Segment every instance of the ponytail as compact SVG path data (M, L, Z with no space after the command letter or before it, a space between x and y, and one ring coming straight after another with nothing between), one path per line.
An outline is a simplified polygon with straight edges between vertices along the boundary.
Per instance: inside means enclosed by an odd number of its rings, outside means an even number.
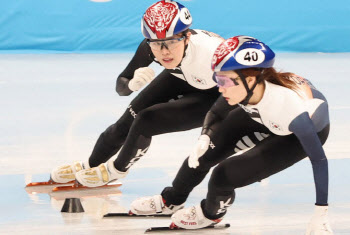
M241 72L245 77L252 76L256 76L254 77L259 78L257 82L260 83L264 81L265 80L276 85L279 85L285 87L294 91L298 93L298 89L297 85L294 81L289 78L295 74L291 73L286 73L278 72L272 67L268 68L266 68L262 70L254 68L242 69Z

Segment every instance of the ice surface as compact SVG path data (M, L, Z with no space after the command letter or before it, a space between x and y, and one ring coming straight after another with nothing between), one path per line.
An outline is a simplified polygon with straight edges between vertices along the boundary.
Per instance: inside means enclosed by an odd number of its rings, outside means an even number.
M30 181L47 180L51 169L58 165L74 161L87 159L99 134L118 119L135 95L120 98L115 91L115 80L131 58L133 54L82 55L78 54L36 55L1 55L0 57L0 106L2 111L0 117L0 180L1 186L0 209L0 234L142 234L146 228L153 226L168 226L171 220L167 218L151 219L147 218L137 219L123 218L103 219L102 215L108 212L126 212L132 200L138 197L160 193L163 187L170 185L178 169L190 151L200 133L200 129L157 136L153 138L152 145L146 155L132 169L129 175L123 181L123 186L114 190L97 190L88 192L60 193L33 193L24 189L24 184ZM330 191L329 196L331 225L336 234L350 234L350 206L349 193L350 141L348 135L350 128L350 79L350 54L290 53L278 54L277 67L286 71L294 72L311 80L315 86L324 93L330 103L331 127L330 136L325 146L330 168ZM237 190L236 202L230 209L223 222L231 223L231 227L224 230L214 230L218 234L302 234L312 214L315 195L310 162L304 160L292 167L259 183ZM86 212L77 214L60 213L65 197L80 197ZM207 194L207 179L195 189L188 200L186 206L196 205ZM162 71L158 65L151 65L158 72ZM202 234L213 234L213 231L205 230ZM182 230L171 234L183 234Z

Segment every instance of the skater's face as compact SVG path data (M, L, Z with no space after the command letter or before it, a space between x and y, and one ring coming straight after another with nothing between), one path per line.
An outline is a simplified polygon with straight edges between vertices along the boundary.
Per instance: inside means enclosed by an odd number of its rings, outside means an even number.
M152 52L158 61L167 69L173 69L178 66L181 62L184 54L185 46L188 44L191 33L189 32L186 37L181 34L175 36L164 40L152 40L148 42L152 51Z
M241 79L237 73L233 71L221 71L216 73L217 86L219 87L219 92L221 92L223 96L231 106L239 103L244 100L247 95L247 92L245 88ZM254 82L255 77L247 77L246 80L248 84L250 88Z

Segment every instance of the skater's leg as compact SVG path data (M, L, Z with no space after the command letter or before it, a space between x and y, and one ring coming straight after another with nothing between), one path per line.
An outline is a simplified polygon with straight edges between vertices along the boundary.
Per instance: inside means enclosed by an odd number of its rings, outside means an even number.
M76 179L85 186L91 187L95 187L103 185L113 180L122 178L126 176L128 170L139 158L145 154L150 144L151 138L154 135L176 131L181 131L199 127L203 121L206 113L217 98L219 94L215 88L205 91L199 91L181 80L173 76L162 79L166 82L166 89L162 86L162 95L158 94L158 98L154 99L152 93L156 92L155 88L161 88L157 85L164 81L153 81L146 89L141 92L145 98L148 96L148 103L157 101L157 103L141 110L133 104L139 104L134 102L129 106L132 116L134 119L123 147L114 164L106 163L101 164L88 170L81 171L76 174ZM183 95L183 97L176 99L178 94Z
M235 198L235 189L241 187L254 183L279 172L291 166L307 156L295 135L281 136L271 135L264 140L257 144L257 146L240 155L229 158L221 162L214 170L210 178L207 197L199 205L189 208L179 210L172 216L172 220L175 225L182 228L191 229L198 229L220 222L226 213L227 209L233 202ZM329 128L327 127L319 133L320 141L324 143L328 135Z
M188 167L188 158L185 159L173 182L172 187L168 187L163 190L162 195L167 203L177 205L185 202L188 196L195 186L201 183L211 168L223 160L241 150L245 148L252 147L265 137L267 137L269 132L267 128L251 119L242 108L237 108L231 112L227 118L220 124L219 128L215 130L211 139L212 143L207 151L199 160L199 166L195 169Z
M135 97L119 120L114 124L109 127L101 134L96 143L89 159L85 163L80 163L81 167L76 167L77 163L56 167L51 174L51 178L56 180L62 183L68 180L74 180L76 172L80 171L82 169L88 169L91 167L95 167L105 162L118 152L121 147L124 143L127 136L137 114L139 112L155 104L168 102L169 100L176 99L179 94L193 91L194 88L190 86L184 81L170 74L168 71L165 70L157 76L152 82Z
M281 136L271 135L260 143L254 148L246 152L241 155L230 158L220 163L214 170L209 181L207 198L202 201L202 208L207 218L214 219L222 217L226 213L226 209L233 203L235 195L234 190L241 187L260 181L289 167L306 157L306 153L295 135ZM327 127L319 133L319 138L323 144L326 140L330 129Z
M116 168L121 171L126 171L138 160L145 154L149 147L153 136L161 134L187 130L199 127L202 125L205 115L215 101L217 97L213 95L210 96L205 93L194 93L192 94L186 94L181 98L171 102L157 104L145 109L138 114L131 128L126 141L114 164Z
M151 83L136 96L130 104L120 119L114 124L109 127L101 134L96 143L89 159L89 163L91 167L95 167L105 162L117 153L123 145L128 135L130 128L138 114L143 110L156 104L168 102L169 100L174 99L182 92L188 92L187 90L189 85L169 73L169 72L165 70L157 76Z

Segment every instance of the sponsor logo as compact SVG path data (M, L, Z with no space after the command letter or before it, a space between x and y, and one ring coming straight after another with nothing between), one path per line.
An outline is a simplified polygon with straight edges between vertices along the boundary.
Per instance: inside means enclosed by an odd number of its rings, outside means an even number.
M223 39L222 37L217 34L215 34L215 33L204 30L201 30L201 32L211 37L215 37Z
M219 214L224 213L228 210L226 209L233 203L229 203L231 202L231 198L229 198L226 202L222 201L220 201L220 208L216 214Z
M215 146L213 142L211 140L209 145L213 150L215 147Z
M149 147L145 148L144 150L140 149L138 149L135 157L131 159L130 163L126 166L126 169L128 169L134 164L143 156L145 155Z
M239 103L238 104L244 111L248 113L252 113L252 110L251 110L247 108L245 108L247 107Z
M195 222L188 222L181 220L180 223L186 225L197 225L197 223Z
M298 75L294 74L290 76L289 79L293 81L298 85L300 86L302 85L306 85L315 90L317 90L310 81Z
M246 112L251 116L254 117L258 117L256 116L260 117L258 110L254 108L250 109L243 105L238 103L239 106Z
M258 122L263 123L262 118L261 120L261 116L258 109L254 108L250 109L243 105L242 104L238 104L244 111L248 113L249 116L253 119Z
M299 76L295 74L294 74L288 78L293 81L297 84L299 85L303 85L307 83L306 82L304 78Z
M136 118L137 114L132 108L132 105L129 105L128 108L131 115L135 118Z

